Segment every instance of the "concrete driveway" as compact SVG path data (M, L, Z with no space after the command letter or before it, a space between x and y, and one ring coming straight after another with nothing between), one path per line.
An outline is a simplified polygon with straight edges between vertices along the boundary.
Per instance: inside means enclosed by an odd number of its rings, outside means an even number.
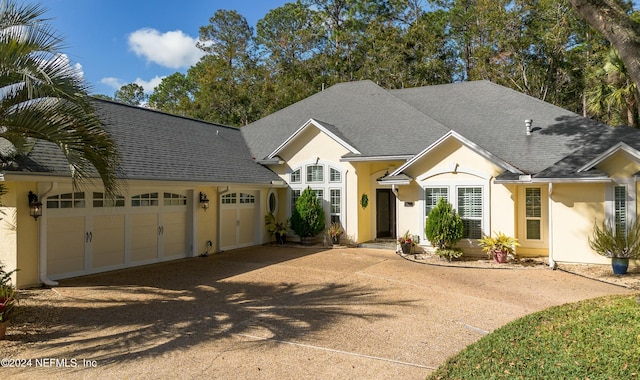
M57 323L35 339L20 355L20 359L31 359L30 368L2 368L2 378L23 379L56 378L145 379L168 378L195 379L388 379L392 378L423 379L449 357L487 333L517 318L551 306L609 294L626 293L625 289L562 272L545 269L502 270L457 268L422 265L406 261L390 251L367 249L335 249L323 251L292 248L255 247L219 254L65 281L51 291L50 299L33 310L61 309Z

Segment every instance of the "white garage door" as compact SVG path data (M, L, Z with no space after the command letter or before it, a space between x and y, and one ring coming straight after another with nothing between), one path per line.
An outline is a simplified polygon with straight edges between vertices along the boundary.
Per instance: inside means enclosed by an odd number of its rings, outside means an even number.
M258 208L258 199L257 192L245 191L239 191L221 195L220 200L220 250L226 250L250 246L257 244L257 238L256 234L258 230L256 226L260 225L257 219L259 217Z
M135 192L133 196L112 201L106 200L101 192L71 192L48 196L45 201L46 213L46 222L47 272L50 278L57 279L65 278L186 257L189 252L187 240L189 224L186 193L145 191Z

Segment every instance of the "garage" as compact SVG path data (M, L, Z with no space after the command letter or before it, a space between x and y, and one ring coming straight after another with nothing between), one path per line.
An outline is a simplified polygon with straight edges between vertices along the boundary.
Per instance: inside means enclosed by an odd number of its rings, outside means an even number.
M252 191L234 191L225 193L220 195L220 250L228 250L256 245L258 240L257 234L258 230L257 226L263 226L258 219L259 215L259 199L258 192Z
M119 198L115 200L105 199L102 192L63 192L47 196L44 205L46 212L43 219L45 231L47 258L47 273L51 279L59 279L182 258L190 255L190 243L187 238L192 227L192 218L188 210L189 200L188 191L132 190L132 196Z

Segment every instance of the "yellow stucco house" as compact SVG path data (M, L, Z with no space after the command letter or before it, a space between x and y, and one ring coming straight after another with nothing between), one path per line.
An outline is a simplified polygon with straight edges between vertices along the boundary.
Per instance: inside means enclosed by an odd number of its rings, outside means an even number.
M640 171L640 131L625 127L612 128L512 90L484 81L470 82L388 91L369 81L338 84L249 125L238 129L96 99L97 112L122 153L125 191L116 201L105 199L99 185L72 189L67 163L54 145L38 142L29 153L3 165L0 178L10 191L0 199L0 259L9 269L20 268L15 279L18 286L53 284L59 279L199 255L205 253L263 244L272 241L264 226L264 216L271 211L280 221L289 217L297 196L308 186L322 199L328 221L340 222L346 231L343 238L356 245L379 238L395 238L407 231L421 237L420 245L428 245L424 232L426 215L442 196L456 207L465 224L465 237L460 244L468 253L478 252L476 238L499 230L520 240L519 255L548 256L551 262L609 263L590 249L587 240L595 223L607 219L623 226L636 219L637 176ZM38 196L43 215L36 219L30 216L29 192Z
M397 90L384 90L369 80L336 85L251 124L241 130L257 161L271 168L288 186L279 190L279 199L285 199L279 210L288 216L300 191L309 185L323 199L328 219L342 223L351 242L360 243L379 238L395 238L407 231L421 237L421 245L428 245L424 232L426 215L442 196L459 211L465 226L465 237L459 245L469 253L479 253L476 238L499 231L517 238L521 244L516 253L523 256L549 256L550 262L610 263L590 249L587 238L592 233L594 222L606 219L625 225L636 218L637 178L640 169L640 131L626 127L612 128L539 100L487 81L479 81ZM369 201L367 208L360 204L364 195Z

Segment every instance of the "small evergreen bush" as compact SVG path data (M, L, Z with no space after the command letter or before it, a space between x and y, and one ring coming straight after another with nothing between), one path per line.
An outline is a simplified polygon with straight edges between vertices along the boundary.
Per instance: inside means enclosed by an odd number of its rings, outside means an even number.
M301 238L312 237L317 235L325 229L325 216L323 208L320 201L313 190L309 187L307 187L298 198L290 220L291 227L296 234Z
M433 247L440 249L448 250L454 247L457 242L461 240L463 236L464 228L462 220L451 204L446 199L441 198L429 214L426 223L425 231L427 239L429 240Z

